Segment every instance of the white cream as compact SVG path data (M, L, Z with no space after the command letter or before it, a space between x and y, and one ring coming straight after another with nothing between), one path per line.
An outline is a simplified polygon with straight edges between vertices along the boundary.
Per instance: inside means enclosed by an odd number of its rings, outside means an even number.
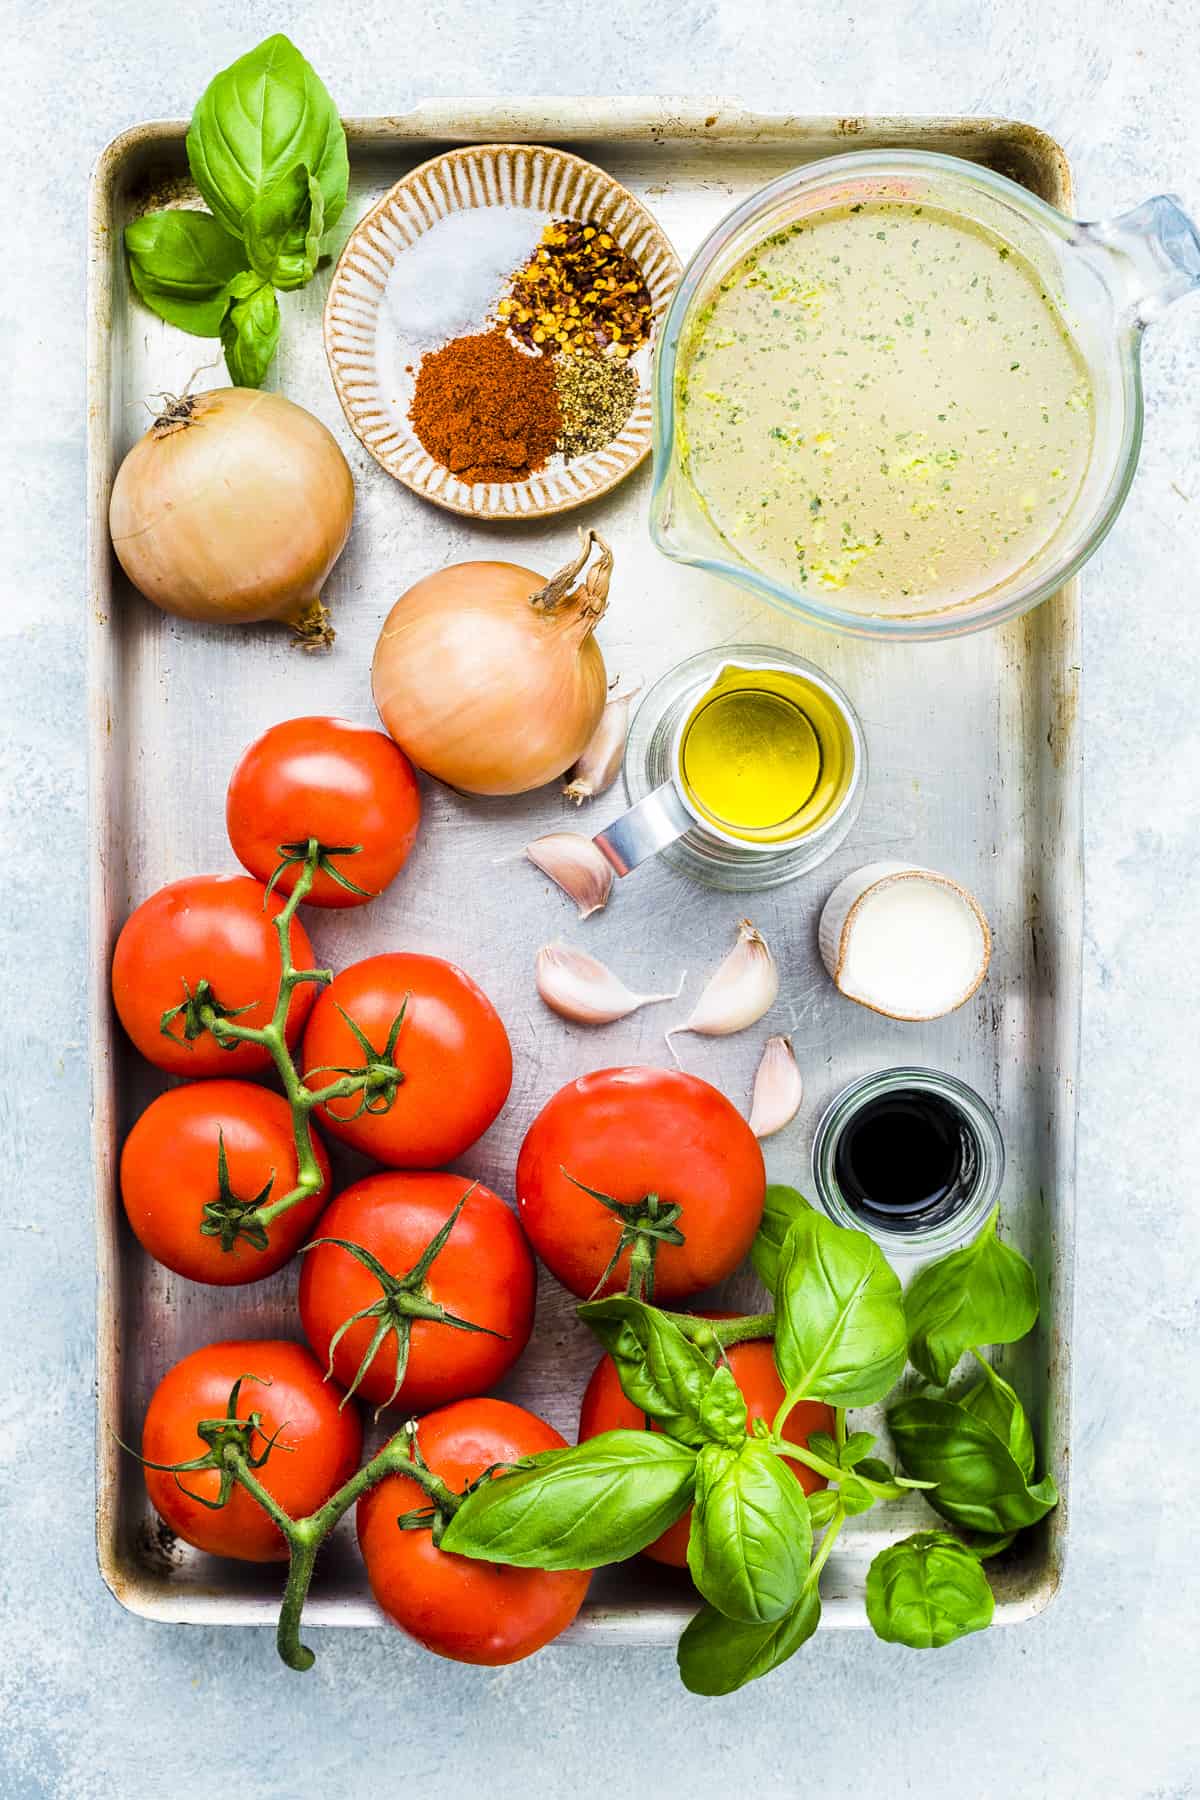
M821 915L820 951L834 982L846 997L898 1019L923 1020L939 1017L962 1005L978 988L987 972L992 947L986 919L969 891L943 874L897 863L875 863L845 878L831 894Z

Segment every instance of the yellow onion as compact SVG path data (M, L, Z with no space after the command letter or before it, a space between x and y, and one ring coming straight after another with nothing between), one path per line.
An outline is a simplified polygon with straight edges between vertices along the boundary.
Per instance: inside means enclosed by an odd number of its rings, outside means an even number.
M332 435L317 418L279 394L234 387L165 401L163 412L125 458L116 476L110 504L110 532L122 568L136 587L160 609L191 619L218 623L285 622L311 647L329 643L334 635L320 597L323 584L346 542L353 512L353 482L348 463Z
M449 785L480 796L524 793L562 776L578 758L596 730L608 694L605 664L592 634L606 607L613 556L602 538L583 531L580 555L549 580L509 562L477 561L450 566L419 581L394 605L385 622L374 655L372 678L376 707L389 734L417 765ZM594 546L599 559L579 582Z

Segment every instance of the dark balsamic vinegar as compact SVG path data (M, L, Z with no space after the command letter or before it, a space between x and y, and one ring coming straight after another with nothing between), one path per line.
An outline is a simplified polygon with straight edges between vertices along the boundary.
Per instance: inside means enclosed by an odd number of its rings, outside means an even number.
M843 1126L834 1154L834 1173L846 1205L865 1222L896 1232L924 1230L953 1218L969 1197L977 1169L978 1152L973 1129L963 1112L944 1096L917 1089L898 1089L865 1103Z

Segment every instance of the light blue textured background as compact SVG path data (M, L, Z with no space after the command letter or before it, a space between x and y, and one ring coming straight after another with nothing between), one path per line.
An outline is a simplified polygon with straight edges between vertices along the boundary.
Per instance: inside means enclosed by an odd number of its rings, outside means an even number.
M1197 534L1200 529L1200 301L1176 309L1147 342L1147 453L1122 523L1086 574L1084 707L1088 815L1073 1541L1065 1593L1036 1623L923 1658L855 1634L819 1638L783 1676L720 1704L683 1694L669 1653L560 1650L498 1674L433 1662L392 1633L316 1633L317 1669L303 1680L280 1670L266 1633L153 1627L123 1614L98 1581L92 1547L92 1258L84 1037L84 213L87 170L104 141L134 119L185 115L207 76L273 29L293 35L349 113L397 112L424 94L722 93L754 106L812 113L1003 113L1040 123L1067 146L1083 213L1121 209L1165 186L1200 207L1200 13L1186 1L910 0L801 6L786 0L358 0L358 4L57 4L3 0L3 29L0 485L0 837L6 854L0 892L0 1249L0 1799L141 1800L188 1791L282 1800L373 1793L515 1796L848 1795L865 1785L893 1794L1181 1799L1200 1790L1196 1516L1200 1125L1196 876L1200 855L1200 645Z

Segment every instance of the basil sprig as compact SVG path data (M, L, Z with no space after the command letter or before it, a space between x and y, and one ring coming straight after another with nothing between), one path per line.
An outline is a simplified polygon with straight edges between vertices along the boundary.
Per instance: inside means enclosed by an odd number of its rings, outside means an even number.
M777 1283L779 1255L791 1225L812 1209L797 1189L783 1184L769 1184L766 1188L763 1213L751 1250L751 1258L757 1274L765 1287L774 1292Z
M992 1429L1008 1449L1026 1479L1031 1480L1034 1472L1036 1451L1032 1430L1028 1417L1013 1388L985 1361L981 1359L985 1378L959 1400L959 1404Z
M524 1460L513 1471L486 1482L469 1494L447 1525L440 1543L443 1550L493 1562L553 1570L585 1570L632 1556L652 1542L678 1518L691 1500L696 1472L696 1452L669 1436L624 1429L605 1433L572 1449L552 1450Z
M196 105L187 137L187 156L194 181L213 214L231 235L242 236L247 213L289 172L301 164L311 173L322 191L325 229L333 226L345 206L348 180L348 159L344 131L335 105L316 72L286 36L276 33L214 77Z
M472 1491L446 1527L441 1548L467 1556L546 1569L589 1568L630 1556L651 1543L692 1504L687 1566L705 1604L679 1640L678 1661L683 1683L697 1694L725 1694L780 1667L813 1634L820 1620L819 1579L847 1518L921 1488L934 1509L959 1529L919 1532L877 1555L867 1578L867 1616L880 1637L914 1648L935 1648L988 1625L995 1603L981 1561L1005 1548L1016 1531L1044 1516L1058 1497L1050 1475L1035 1484L1033 1431L1013 1387L978 1354L989 1341L1010 1341L1034 1323L1038 1298L1027 1263L994 1239L994 1218L978 1244L933 1263L912 1286L909 1318L900 1285L875 1242L816 1213L795 1189L772 1188L752 1255L774 1293L775 1362L785 1393L773 1421L749 1420L747 1407L720 1346L723 1335L735 1344L763 1321L688 1322L625 1294L585 1303L578 1312L611 1355L623 1392L654 1431L611 1431L580 1446L530 1458ZM904 1369L909 1349L920 1372L949 1373L965 1349L979 1355L983 1373L960 1399L906 1396L888 1414L901 1472L877 1455L873 1433L847 1429L846 1410L884 1399ZM793 1443L786 1434L792 1409L806 1397L834 1406L834 1427ZM829 1484L806 1497L789 1462L811 1468Z
M239 386L259 387L277 351L281 322L276 290L290 291L308 284L318 267L322 241L345 207L349 175L345 134L332 99L307 61L287 38L277 33L215 77L197 104L187 137L187 154L193 178L211 213L176 208L142 217L125 229L132 284L145 303L169 323L200 337L220 337L231 379Z
M866 1609L870 1624L879 1638L917 1649L939 1648L991 1624L995 1598L976 1558L957 1538L945 1533L924 1531L880 1551L869 1567L866 1586Z
M899 1376L906 1361L906 1323L900 1283L877 1245L862 1232L846 1230L808 1207L796 1215L779 1250L777 1267L775 1359L779 1375L793 1403L801 1397L823 1399L843 1407L867 1406L885 1397Z
M712 1362L663 1312L631 1296L619 1295L585 1303L577 1311L611 1356L624 1394L635 1407L680 1441L696 1447L711 1439L722 1442L722 1432L711 1430L713 1419L706 1421L703 1414L705 1400L716 1374ZM741 1402L735 1385L730 1379L736 1399ZM745 1409L742 1405L741 1418L744 1432Z
M768 1674L790 1658L815 1632L822 1616L819 1593L815 1582L805 1589L796 1605L778 1620L758 1624L740 1623L729 1619L707 1604L684 1630L677 1648L677 1662L684 1685L693 1693L704 1696L723 1696Z
M1033 1269L1019 1253L996 1238L998 1210L996 1206L973 1242L931 1263L917 1275L904 1298L909 1330L908 1357L921 1374L938 1386L946 1385L959 1358L974 1347L1015 1342L1030 1332L1038 1316L1037 1284Z
M951 1522L986 1536L1010 1533L1037 1522L1058 1503L1057 1489L1050 1473L1035 1485L1010 1448L1011 1436L1003 1439L987 1420L960 1403L913 1395L889 1410L888 1420L901 1464L908 1474L935 1484L925 1495L933 1509Z
M811 1557L812 1527L804 1492L793 1474L762 1439L744 1437L740 1451L716 1443L702 1448L697 1459L695 1504L688 1548L688 1566L698 1591L727 1618L748 1623L762 1623L782 1618L800 1599Z

